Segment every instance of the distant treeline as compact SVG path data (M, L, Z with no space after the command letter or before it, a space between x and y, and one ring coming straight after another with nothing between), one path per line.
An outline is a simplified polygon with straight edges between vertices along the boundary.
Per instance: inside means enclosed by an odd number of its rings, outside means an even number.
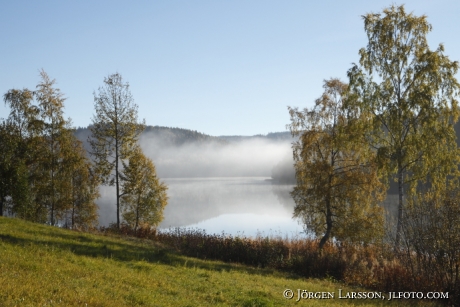
M153 138L157 137L167 141L172 146L179 146L192 143L213 143L226 145L232 142L236 142L245 140L262 139L273 141L289 141L293 140L290 132L275 132L264 135L260 134L252 136L213 136L193 130L175 127L155 126L147 125L144 131L142 132L141 137L148 137ZM75 134L81 141L85 142L90 133L90 126L86 127L79 127L75 129Z
M182 128L177 128L157 126L147 126L141 136L141 137L160 138L164 141L171 146L180 146L185 144L194 143L214 143L223 145L228 144L224 139L217 137L212 136L199 132L195 130L191 130Z

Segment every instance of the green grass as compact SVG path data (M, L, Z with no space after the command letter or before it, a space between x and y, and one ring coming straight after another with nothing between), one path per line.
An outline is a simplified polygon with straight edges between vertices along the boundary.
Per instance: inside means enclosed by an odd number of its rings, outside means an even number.
M167 247L154 242L135 239L127 239L77 232L23 221L16 219L0 217L0 306L214 306L406 306L411 303L427 306L429 302L410 300L394 301L333 299L329 300L311 299L296 302L296 296L290 300L285 299L282 294L285 289L292 289L296 294L298 289L303 289L313 292L334 292L337 298L339 288L343 291L360 291L341 284L326 280L305 279L272 270L260 269L214 261L205 261L179 255Z

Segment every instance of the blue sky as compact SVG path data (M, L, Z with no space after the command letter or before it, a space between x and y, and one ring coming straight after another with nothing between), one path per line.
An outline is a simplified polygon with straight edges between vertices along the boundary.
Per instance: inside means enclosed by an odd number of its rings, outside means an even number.
M43 68L52 77L66 97L65 114L72 119L74 126L88 126L94 113L93 94L109 74L119 72L130 85L135 102L139 105L139 118L145 118L147 124L190 129L212 135L250 135L284 131L289 121L287 106L309 107L321 93L323 79L338 77L346 82L346 71L359 59L358 50L367 44L361 15L370 12L379 12L393 3L388 1L217 1L22 1L0 0L0 94L12 88L34 88L39 81L39 70ZM419 15L426 14L434 30L428 35L430 47L434 49L440 42L445 44L445 53L453 60L460 60L460 1L405 1L406 10ZM2 102L0 106L0 119L8 116L8 110Z

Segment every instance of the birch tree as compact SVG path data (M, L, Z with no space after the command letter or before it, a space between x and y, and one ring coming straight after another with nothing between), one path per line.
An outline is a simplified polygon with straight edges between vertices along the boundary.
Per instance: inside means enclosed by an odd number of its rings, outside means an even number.
M398 183L398 213L394 246L398 247L401 237L401 223L406 202L404 197L408 193L414 194L417 186L430 178L430 184L433 189L443 189L448 175L457 176L458 155L454 126L459 114L456 97L460 86L454 75L458 72L458 62L450 60L444 53L444 46L440 44L435 51L429 48L426 36L432 29L425 16L416 16L405 11L404 6L391 6L380 13L370 13L363 16L365 30L368 40L368 46L359 50L360 61L348 71L351 91L358 98L350 101L364 113L370 114L370 129L367 138L368 144L378 152L381 167Z
M160 182L156 174L155 166L152 161L143 154L140 148L135 148L129 159L128 164L124 163L124 167L123 178L124 178L123 189L124 194L122 198L123 218L136 232L140 225L156 226L163 220L163 211L167 203L168 198L166 193L167 187L164 183Z
M344 107L344 103L347 98L347 85L334 78L324 82L324 94L316 100L313 108L300 111L296 108L289 108L291 119L290 130L293 136L300 137L293 145L293 151L297 184L291 194L295 202L294 216L303 219L307 229L314 232L317 236L321 236L319 247L323 247L325 243L334 237L341 241L364 242L371 242L382 235L383 227L383 213L379 203L384 197L385 193L378 175L373 153L365 144L362 131L363 126L360 114Z
M116 200L116 211L117 227L120 228L120 199L122 195L121 186L121 169L122 165L121 161L129 158L133 148L135 148L140 134L143 130L146 124L138 122L138 107L134 102L133 98L129 89L129 84L123 82L122 77L118 72L109 76L104 79L104 86L99 88L98 93L94 93L94 103L96 114L93 116L91 130L92 134L88 140L92 148L91 154L96 164L97 171L101 176L103 184L115 186Z
M58 219L63 217L62 215L66 210L69 203L67 192L69 188L69 181L65 179L67 165L65 164L66 156L70 154L70 150L71 139L74 138L70 126L70 120L64 119L64 103L65 99L59 89L55 87L55 80L50 79L46 72L41 70L40 75L42 80L37 86L37 90L35 94L40 112L42 143L41 161L40 165L43 173L43 180L39 185L41 188L39 201L43 203L49 210L49 220L51 225L55 225Z
M7 209L18 217L38 222L48 222L53 225L63 222L68 212L75 204L74 199L88 199L93 200L97 195L97 181L91 180L83 180L84 174L89 171L90 163L81 144L76 138L69 119L64 119L64 99L59 89L55 87L55 82L42 70L40 74L41 78L36 91L11 89L4 96L5 103L10 107L10 115L0 126L0 210ZM85 206L77 205L79 215L91 216L91 218L80 219L80 224L94 222L97 208L94 204ZM78 182L78 189L74 188ZM5 200L9 200L5 207Z
M97 224L98 215L97 211L98 207L94 201L99 197L98 178L94 171L90 162L86 155L86 151L83 146L82 142L75 138L72 140L71 147L72 151L65 162L68 164L68 172L67 177L70 183L68 192L70 206L66 213L67 225L71 228L88 228Z
M20 153L23 146L23 141L13 132L15 127L6 121L0 122L0 216L8 212L12 212L20 206L28 206L29 202L29 196L28 173L24 158ZM15 206L14 204L19 204Z
M34 149L38 143L35 131L36 124L39 113L38 108L33 106L34 92L27 89L20 90L16 89L12 89L3 95L5 104L10 108L10 114L2 123L0 127L0 205L2 214L5 209L15 213L19 216L31 220L36 220L37 216L42 216L42 211L38 208L32 208L33 191L29 187L30 182L36 177L32 171L37 163L39 157Z

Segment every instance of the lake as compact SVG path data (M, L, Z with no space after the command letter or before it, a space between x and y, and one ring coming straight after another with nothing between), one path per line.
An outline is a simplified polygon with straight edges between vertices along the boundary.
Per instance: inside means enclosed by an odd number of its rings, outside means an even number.
M302 233L304 228L292 219L294 203L289 193L292 189L293 185L282 185L274 183L267 177L215 177L213 178L178 178L162 179L168 186L169 203L164 212L164 219L159 228L182 227L203 229L208 233L223 233L234 235L256 236L257 234L268 235L294 236Z
M294 185L283 185L272 182L269 177L214 177L210 178L171 178L161 179L168 187L168 194L169 200L164 212L164 219L158 228L165 229L179 227L204 229L209 234L215 233L220 234L224 232L231 235L242 235L254 237L258 234L266 236L271 235L294 236L302 234L303 228L292 217L294 206L294 202L289 193ZM106 226L116 220L114 187L101 186L101 198L97 201L100 207L100 225Z
M161 179L168 187L169 200L164 212L164 219L158 228L165 229L179 227L204 229L207 233L242 235L254 237L259 233L265 236L269 235L294 236L299 235L304 236L302 226L298 224L297 220L292 219L293 210L295 204L289 193L295 186L277 184L268 177L211 177L207 178L171 178ZM100 207L100 225L105 226L116 220L114 187L101 186L101 197L97 202ZM397 207L398 195L389 194L383 204L392 218L397 216Z

